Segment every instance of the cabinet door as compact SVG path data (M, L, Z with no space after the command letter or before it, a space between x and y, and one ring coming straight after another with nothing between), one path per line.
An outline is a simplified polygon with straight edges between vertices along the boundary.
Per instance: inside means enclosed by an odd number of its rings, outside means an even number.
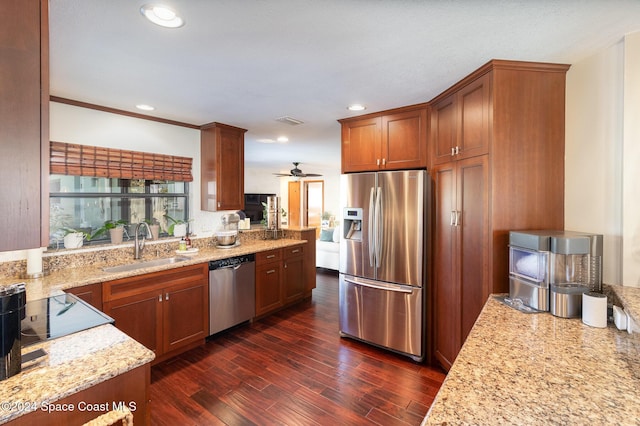
M164 351L169 352L197 341L203 341L208 334L209 308L208 288L205 282L192 282L166 288L163 297L163 321Z
M390 115L386 115L382 117L382 156L380 168L394 170L427 167L427 107L419 109Z
M217 145L218 155L218 163L217 198L217 210L240 210L244 209L244 134L240 131L225 128L221 128L219 142Z
M359 120L347 121L342 123L342 172L374 171L378 170L381 157L381 117L374 117Z
M457 123L456 96L457 95L453 94L432 105L431 114L431 142L432 147L431 160L434 165L440 164L451 161L454 157L454 153L452 150L456 145L457 131L456 133Z
M489 262L488 256L489 245L488 198L489 191L488 172L488 155L457 161L457 208L461 213L457 230L458 245L457 252L460 287L460 342L456 354L469 333L482 309L490 293L488 280Z
M271 311L279 308L283 306L282 299L282 262L278 261L256 265L256 316L263 315Z
M95 283L97 284L83 285L85 286L76 287L65 290L67 292L75 295L92 306L101 311L103 310L102 295L102 283Z
M283 302L286 304L293 302L302 298L305 290L304 277L304 259L301 251L300 254L286 257L283 264Z
M467 158L488 153L489 141L491 81L490 74L486 74L461 89L458 93L457 98L460 120L457 141L457 152L456 159L462 159Z
M202 127L201 134L201 209L207 211L230 210L244 210L244 134L246 130L218 123L211 123Z
M163 353L162 340L162 303L161 301L163 296L161 291L150 291L148 292L110 301L104 303L104 312L115 320L115 326L128 335L154 352L158 356Z
M0 251L36 248L48 245L48 225L49 219L48 186L49 144L48 113L49 98L48 77L48 2L44 0L3 0L0 4L0 44L2 51L0 58L0 141L1 150L0 167L2 171L2 188L0 192L0 227L3 231L0 241Z
M432 171L434 183L434 237L433 302L434 322L433 326L434 334L434 356L447 371L451 366L457 354L459 345L459 288L456 271L456 235L455 218L456 202L455 198L456 186L456 171L455 162L450 162L435 167Z
M313 229L302 231L301 238L307 241L304 247L304 262L303 266L305 281L304 279L305 292L308 293L312 291L316 286L316 231Z

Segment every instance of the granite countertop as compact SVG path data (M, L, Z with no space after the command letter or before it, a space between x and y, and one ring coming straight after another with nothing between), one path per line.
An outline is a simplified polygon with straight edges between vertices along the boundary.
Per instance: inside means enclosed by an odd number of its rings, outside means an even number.
M23 355L43 348L46 355L23 365L22 372L2 382L0 390L0 422L4 423L28 412L36 410L47 404L83 390L152 361L155 354L111 325L104 325L23 348ZM306 240L281 239L277 240L251 240L229 249L211 248L200 249L197 253L188 256L188 260L176 263L124 272L110 273L103 271L104 263L98 262L94 265L62 269L38 279L26 281L27 301L36 300L60 293L70 288L196 264L241 255L304 244ZM17 282L15 278L0 278L0 285ZM133 263L154 260L153 256L146 252L143 260L126 262ZM174 252L172 256L181 255Z
M202 248L195 254L188 255L188 260L171 264L114 273L108 273L103 270L105 264L98 262L94 265L70 268L56 271L39 279L26 280L27 301L41 299L74 287L97 283L180 267L241 255L260 252L280 248L304 244L307 240L285 239L275 240L251 240L231 248ZM147 248L141 260L136 261L132 259L125 263L138 263L155 259L151 246ZM16 283L16 278L0 278L0 285ZM186 255L173 251L171 255L163 257L177 256L186 257Z
M53 402L93 386L152 361L155 357L152 352L111 325L101 326L23 348L23 355L41 349L45 351L46 355L24 364L20 373L1 382L0 389L0 423L5 423L21 415L40 409Z
M526 314L515 310L490 297L447 376L423 424L639 424L640 412L637 397L640 393L640 334L617 330L612 323L606 328L592 328L582 323L581 319L562 319L548 313ZM638 312L640 298L640 288L614 288L628 311Z

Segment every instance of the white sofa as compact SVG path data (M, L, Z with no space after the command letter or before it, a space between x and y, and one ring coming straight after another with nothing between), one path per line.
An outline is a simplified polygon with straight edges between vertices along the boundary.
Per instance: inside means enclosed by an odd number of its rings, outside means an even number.
M335 228L329 228L321 229L320 238L316 240L316 266L319 267L339 271L339 263L340 253L339 255L340 227Z

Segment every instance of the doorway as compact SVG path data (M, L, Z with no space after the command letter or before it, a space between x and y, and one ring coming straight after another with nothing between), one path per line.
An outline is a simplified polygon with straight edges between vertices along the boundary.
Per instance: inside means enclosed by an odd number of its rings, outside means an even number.
M311 180L302 182L304 183L303 225L307 227L316 227L316 238L318 238L320 233L321 227L322 216L324 209L324 180Z

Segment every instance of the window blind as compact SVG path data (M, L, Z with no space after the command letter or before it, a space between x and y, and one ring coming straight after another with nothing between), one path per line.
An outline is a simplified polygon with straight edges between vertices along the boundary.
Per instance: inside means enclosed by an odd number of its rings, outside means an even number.
M50 173L68 175L130 179L165 180L189 182L193 181L192 170L192 158L108 148L50 141Z

